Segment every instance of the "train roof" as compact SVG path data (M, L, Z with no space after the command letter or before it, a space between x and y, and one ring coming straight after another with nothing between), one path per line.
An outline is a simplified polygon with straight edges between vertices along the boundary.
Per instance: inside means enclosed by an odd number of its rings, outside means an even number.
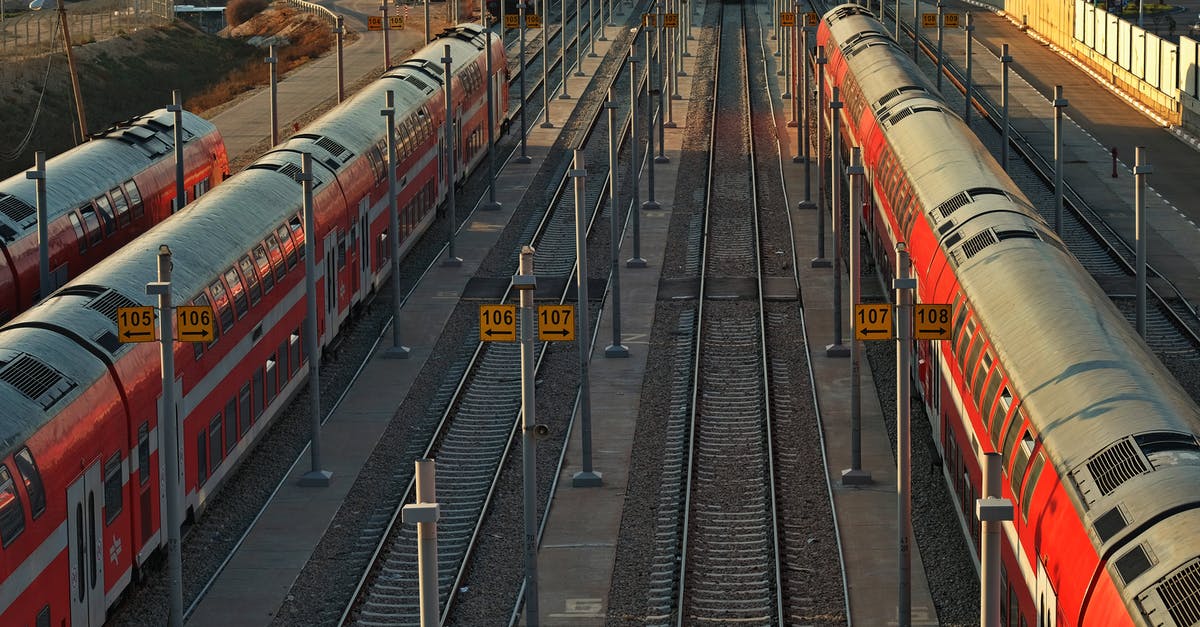
M158 159L170 156L174 149L173 114L162 108L129 121L115 125L96 135L89 141L48 160L46 164L47 215L53 219L90 201L97 195L120 185ZM10 242L36 229L36 184L22 173L0 182L0 239ZM195 138L217 131L213 124L185 110L182 115L185 145Z

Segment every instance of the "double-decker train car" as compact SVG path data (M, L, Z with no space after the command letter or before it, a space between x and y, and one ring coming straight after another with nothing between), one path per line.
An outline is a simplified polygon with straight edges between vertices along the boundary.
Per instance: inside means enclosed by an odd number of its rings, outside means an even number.
M952 340L916 341L913 373L946 461L943 468L972 547L978 552L978 525L973 516L973 500L981 494L983 456L999 453L1003 470L1002 495L1015 503L1015 520L1003 524L1002 624L1009 625L1116 625L1191 626L1200 619L1200 411L1016 186L882 24L860 5L842 5L825 14L815 43L825 46L829 88L840 87L846 144L862 146L875 208L854 212L872 235L876 258L889 273L897 243L906 242L918 284L917 302L952 304Z
M160 109L93 135L90 141L46 161L46 194L51 286L56 289L173 213L176 192L173 113ZM40 299L35 182L22 173L0 182L0 323L6 322ZM186 201L194 200L229 175L229 164L222 136L213 124L189 112L182 112Z
M400 237L402 252L428 227L452 183L439 165L455 158L460 174L486 156L486 83L497 88L496 114L508 111L505 52L500 38L474 25L462 25L443 32L438 39L181 212L123 248L0 329L0 625L98 625L145 560L165 542L165 500L158 347L154 344L121 344L116 335L117 307L152 303L144 284L156 280L157 252L164 243L173 253L172 291L175 303L210 305L215 311L219 336L210 344L175 344L176 419L181 422L183 491L187 516L200 515L214 493L304 381L309 359L300 340L305 311L301 185L297 181L303 152L313 156L318 320L322 347L332 340L348 315L390 271L391 238ZM445 43L452 49L454 151L441 142L446 108L441 59ZM380 114L388 90L395 92L398 159L388 163L385 120ZM397 168L401 233L388 233L387 168ZM494 75L484 75L485 54L492 54Z

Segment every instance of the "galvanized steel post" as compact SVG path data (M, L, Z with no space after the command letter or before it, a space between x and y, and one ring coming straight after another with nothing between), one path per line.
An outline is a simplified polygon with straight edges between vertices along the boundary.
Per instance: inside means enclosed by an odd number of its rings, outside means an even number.
M829 112L831 121L831 184L832 192L831 215L833 228L834 252L832 263L833 273L832 297L834 341L825 347L826 357L848 357L851 353L843 343L842 321L841 274L842 260L844 255L842 231L841 186L842 174L840 148L840 110L844 104L840 101L839 87L833 86Z
M542 45L541 49L543 57L542 68L543 113L544 119L540 126L543 128L553 128L554 126L550 119L548 71L551 60L549 54L547 30L548 22L548 0L542 0L542 9L541 14L542 20L540 29ZM562 56L562 52L560 48L560 57ZM563 62L561 58L559 62Z
M344 76L344 39L345 29L343 16L339 15L335 18L336 52L337 95L339 104L345 100Z
M1053 129L1053 151L1055 170L1054 175L1055 197L1055 231L1061 238L1063 231L1063 196L1064 192L1063 181L1063 140L1062 133L1063 111L1068 105L1068 101L1063 96L1063 85L1055 85L1055 97L1053 103L1055 114Z
M1152 173L1153 167L1147 161L1145 147L1139 146L1135 148L1135 235L1136 257L1136 328L1139 335L1146 338L1147 266L1148 256L1148 219L1145 202L1146 175Z
M35 169L26 172L26 178L35 180L35 193L39 264L39 296L35 301L39 301L49 295L51 288L49 253L48 214L46 192L46 174L45 151L35 151ZM176 156L181 152L180 141L177 135L176 142ZM181 160L178 167L182 167Z
M495 191L495 139L494 135L495 117L494 79L492 65L492 40L493 34L490 22L490 13L485 9L483 13L484 27L487 34L487 41L485 55L485 62L487 98L488 176L488 200L480 206L485 210L497 210L502 208L502 204L496 200Z
M560 84L561 92L558 99L570 99L571 97L568 92L567 73L567 40L566 17L566 0L561 0L560 7L560 69L561 77ZM578 52L578 36L576 48ZM578 29L578 18L576 20Z
M327 487L330 483L332 473L321 468L320 432L321 428L320 395L320 353L318 331L315 257L316 235L313 195L313 175L311 153L302 153L302 172L299 179L302 184L303 197L306 301L305 354L309 363L308 383L310 399L311 427L311 470L300 478L299 485L307 487Z
M174 310L171 293L172 252L164 243L158 250L157 281L146 284L146 294L158 296L160 357L161 367L161 398L159 424L164 430L163 440L166 446L166 473L164 491L167 508L169 626L182 627L184 619L182 561L180 544L182 519L181 486L183 486L178 417L174 392Z
M654 115L655 95L658 91L654 88L653 73L654 66L653 51L653 44L648 30L646 36L647 92L648 92L647 105L647 200L641 204L641 209L648 210L657 210L661 208L660 204L655 200L654 159L655 130Z
M855 486L867 485L872 482L871 473L862 470L861 453L861 371L860 366L861 346L855 332L855 307L861 303L861 265L860 222L863 204L865 170L862 164L861 147L854 146L851 152L851 164L847 171L850 177L850 209L849 213L850 229L849 240L850 244L849 275L851 296L850 321L851 392L850 401L851 437L851 467L841 472L842 485Z
M393 90L387 90L385 96L385 109L381 110L387 125L388 203L389 231L388 242L390 254L390 268L392 292L392 346L381 353L383 357L404 359L409 357L409 348L401 344L400 315L402 296L399 279L400 271L400 259L399 250L400 234L396 190L396 169L397 163L396 144L395 105Z
M439 625L440 605L438 577L437 522L440 517L440 507L436 500L436 469L435 460L426 458L415 460L415 471L416 503L403 505L402 510L402 522L406 524L417 524L418 544L418 560L420 623L421 627L435 627Z
M607 111L609 142L609 174L608 178L610 225L610 268L612 328L612 342L605 350L605 357L629 357L628 348L621 343L621 315L619 269L619 256L621 235L618 202L618 144L616 120L617 105L615 101L614 91L610 88L607 95L607 102L603 104Z
M424 41L426 45L431 42L431 25L430 4L430 0L424 0ZM523 54L521 59L524 60ZM523 44L523 37L522 42Z
M1001 162L1002 169L1007 171L1008 163L1009 139L1010 134L1009 115L1009 65L1013 59L1009 54L1009 44L1005 43L1002 47L1001 64L1002 62L1002 92L1001 96L1002 104L1002 129Z
M278 91L277 68L278 58L275 44L271 44L269 48L269 55L264 61L269 64L270 100L270 134L272 147L279 144L278 124L278 108L277 104L278 96Z
M455 234L457 229L456 208L456 170L455 121L453 113L452 78L452 61L450 45L446 44L444 48L444 56L441 60L444 65L444 78L446 107L445 128L444 134L446 147L445 152L448 196L447 203L448 230L447 237L447 255L442 265L448 267L454 267L461 266L463 260L455 255Z
M894 39L899 46L901 39L901 7L900 0L895 0L895 8L894 12L895 18L895 32Z
M942 88L944 29L943 19L944 11L944 6L943 1L939 0L936 7L937 13L937 57L936 62L937 66L936 79L936 87L940 93Z
M632 37L629 54L630 72L630 91L631 97L629 122L630 126L631 180L633 236L633 257L626 261L626 266L632 268L643 268L647 266L646 260L641 257L640 250L640 161L639 152L640 146L637 135L637 102L640 91L638 84L638 74L636 70L637 56L636 45L639 28L631 28Z
M816 118L817 135L816 139L818 168L817 204L818 208L817 217L817 257L811 260L811 266L815 268L831 267L831 263L825 256L825 215L826 211L825 190L825 157L824 134L824 118L825 102L824 87L825 83L824 66L827 62L824 46L817 46L817 73L818 81Z
M533 256L535 251L531 246L524 246L521 251L518 275L513 277L513 287L520 291L521 372L523 496L524 548L525 570L525 594L526 626L535 627L539 624L537 580L536 465L536 449L534 438L536 427L535 372L535 314L534 291L536 287Z
M897 263L897 272L894 280L896 333L898 344L896 350L897 459L898 539L898 617L900 627L911 627L911 552L910 539L912 525L911 514L911 405L910 391L911 381L909 374L911 358L911 310L916 281L910 274L910 261L906 243L900 242L896 245Z
M174 204L172 208L172 213L180 210L187 204L185 176L184 151L184 137L182 117L182 98L179 90L172 90L172 102L166 109L173 114L173 128L175 171L175 189L176 195Z
M965 94L964 121L969 127L972 107L973 103L972 93L973 89L972 76L973 57L972 59L973 35L975 27L972 21L972 14L968 11L965 16L965 31L966 35L965 62Z
M581 423L581 460L582 470L572 477L573 487L599 487L602 483L601 473L594 471L592 464L592 433L590 400L589 359L591 342L590 333L590 313L588 307L588 278L586 236L587 219L586 212L586 165L583 150L574 150L573 168L568 175L574 179L575 227L577 261L576 266L577 300L576 315L577 327L576 336L579 348L580 380L579 403Z
M388 12L388 0L384 0L380 6L382 14L382 26L384 42L384 59L383 71L387 71L391 66L390 43L390 38L389 34L390 28Z
M656 23L655 58L659 72L657 90L653 93L657 94L657 117L659 121L658 130L659 155L653 158L655 163L666 163L670 161L665 155L665 131L664 102L665 94L668 89L668 70L664 62L664 45L665 34L662 0L657 0L658 15Z
M520 74L519 82L520 100L520 154L513 162L520 164L530 164L531 160L527 153L527 131L526 114L527 104L525 98L525 76L527 72L523 69ZM519 23L519 34L520 38L519 51L521 62L524 63L526 58L525 53L526 29L525 21L527 4L522 0L518 3Z
M983 493L984 497L976 500L976 517L980 520L982 535L982 547L980 575L980 626L985 627L1000 627L1000 609L1001 605L1000 590L1001 583L1000 570L1001 566L1000 537L1003 522L1013 519L1014 508L1010 500L1001 498L1001 473L1002 465L1001 454L997 452L985 453L983 473L984 477Z
M811 85L809 69L810 65L808 42L809 29L806 25L801 31L802 44L800 48L800 62L803 74L803 93L801 99L801 121L797 131L797 140L800 147L800 158L804 165L805 170L804 187L804 199L798 203L797 209L815 209L816 205L811 199L811 159L809 142L810 122L810 111Z

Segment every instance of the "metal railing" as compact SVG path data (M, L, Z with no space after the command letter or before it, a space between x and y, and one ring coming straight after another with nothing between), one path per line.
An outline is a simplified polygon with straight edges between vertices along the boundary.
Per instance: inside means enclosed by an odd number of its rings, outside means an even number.
M284 0L285 2L303 12L319 16L328 20L331 26L336 26L337 22L337 15L327 8L323 6L304 0Z

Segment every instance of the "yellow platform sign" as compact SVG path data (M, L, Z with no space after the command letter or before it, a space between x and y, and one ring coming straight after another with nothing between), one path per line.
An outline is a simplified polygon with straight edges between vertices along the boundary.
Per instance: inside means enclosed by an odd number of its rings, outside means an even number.
M383 22L381 16L368 16L367 21L369 30L383 30Z
M121 343L151 342L156 340L154 307L148 306L136 306L134 307L119 307L117 311L118 337Z
M652 13L647 13L642 15L642 23L644 27L649 28L658 28L658 14Z
M401 15L392 15L388 17L389 25L389 29L396 30L400 30L404 28L404 17Z
M520 26L520 14L506 14L504 17L504 28L509 30L518 29Z
M944 26L948 28L955 28L959 27L959 14L955 13L945 13L943 16L944 22Z
M179 342L212 342L215 338L215 317L210 306L176 306L177 333Z
M538 340L543 341L575 341L575 307L571 305L538 305Z
M796 14L793 12L784 11L779 13L779 22L781 27L794 27L796 24Z
M855 338L859 340L888 340L894 337L892 318L893 314L893 307L889 304L855 304L854 321Z
M810 27L818 25L819 21L819 15L815 12L808 12L805 16L805 25Z
M922 27L927 28L937 28L937 13L922 13Z
M914 304L912 331L914 339L931 340L950 340L952 328L951 321L951 305L947 304Z
M667 13L663 15L664 23L664 28L678 28L679 22L679 15L676 13Z
M479 311L480 319L480 341L517 341L517 305L480 305Z
M527 13L525 17L525 25L527 29L535 29L542 28L542 22L540 14L531 13Z

